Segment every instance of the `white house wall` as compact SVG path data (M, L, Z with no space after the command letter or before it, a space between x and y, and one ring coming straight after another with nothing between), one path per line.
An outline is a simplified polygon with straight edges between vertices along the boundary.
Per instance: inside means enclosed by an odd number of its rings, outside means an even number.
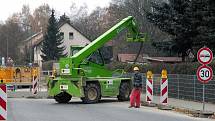
M63 32L64 34L64 40L63 44L66 48L64 52L64 53L68 53L69 55L70 51L70 46L73 45L77 45L84 46L90 43L90 41L80 33L72 27L67 23L65 24L64 25L60 27L60 32ZM73 32L73 39L69 39L69 33L72 32Z
M38 63L39 66L42 67L42 57L40 55L42 54L41 49L41 45L34 47L34 63Z
M62 26L61 26L59 30L61 30L59 31L64 33L63 45L67 48L64 51L64 53L68 53L69 56L70 52L70 47L71 45L75 45L84 46L90 43L90 41L80 33L67 23L65 24ZM35 47L34 48L34 62L39 64L41 68L42 64L42 59L40 55L42 54L41 49L41 44L40 44ZM69 33L72 32L73 32L73 37L74 35L73 39L70 40L69 37Z

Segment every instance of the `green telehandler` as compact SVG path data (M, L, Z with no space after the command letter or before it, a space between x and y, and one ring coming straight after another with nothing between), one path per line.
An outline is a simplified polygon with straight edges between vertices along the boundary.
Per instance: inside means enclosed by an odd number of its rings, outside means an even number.
M129 100L129 96L131 91L132 86L132 80L133 79L121 76L124 70L117 70L113 71L106 69L103 57L99 49L100 48L123 30L128 28L130 37L128 37L128 41L137 42L143 42L147 40L147 34L139 32L136 22L132 16L128 16L115 25L110 29L89 44L76 53L70 57L62 58L59 61L59 68L54 72L55 76L50 77L48 83L48 92L49 96L53 96L55 100L59 103L66 103L70 101L72 97L80 97L84 103L95 103L99 101L103 97L117 97L119 101L124 101ZM116 76L113 75L117 73L121 73L120 75Z

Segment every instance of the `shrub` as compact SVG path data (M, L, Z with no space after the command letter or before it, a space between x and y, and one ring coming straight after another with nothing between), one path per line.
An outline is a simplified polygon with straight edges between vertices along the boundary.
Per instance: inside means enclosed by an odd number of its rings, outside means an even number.
M202 65L197 62L192 62L178 63L174 64L162 63L144 64L145 65L132 64L116 62L114 62L112 66L111 65L112 69L123 69L128 72L132 72L132 70L134 66L138 66L139 67L141 72L145 73L150 70L151 71L156 74L160 74L162 70L162 69L166 69L169 74L182 74L195 75L198 67ZM208 66L212 66L210 67L215 68L215 61ZM215 70L213 70L214 72L215 74Z
M52 70L53 63L56 63L58 61L53 60L49 61L43 62L42 67L43 70Z

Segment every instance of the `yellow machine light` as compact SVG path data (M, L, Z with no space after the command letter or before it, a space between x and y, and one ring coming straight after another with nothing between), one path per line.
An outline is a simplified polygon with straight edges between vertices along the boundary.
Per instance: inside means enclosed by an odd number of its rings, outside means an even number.
M52 75L50 76L55 77L57 74L57 70L55 69L52 70Z
M37 69L32 69L32 74L33 76L37 76L38 74L37 73Z
M24 67L20 69L23 70L24 68L24 72L30 72L31 71L30 68L26 67Z
M3 79L0 79L0 82L1 84L5 82Z
M56 69L53 69L53 75L56 74L57 70L56 72Z
M167 70L165 69L163 69L161 73L161 77L163 78L167 78Z
M152 71L148 71L147 74L147 78L150 79L153 77Z
M139 68L137 66L132 69L135 71L139 71Z

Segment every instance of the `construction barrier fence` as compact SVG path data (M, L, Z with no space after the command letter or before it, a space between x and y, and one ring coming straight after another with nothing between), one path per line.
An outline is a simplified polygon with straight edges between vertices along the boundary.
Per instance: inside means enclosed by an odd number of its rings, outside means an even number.
M33 77L34 73L35 74L39 77L40 75L40 71L39 67L0 67L0 83L11 84L15 83L17 84L28 83L32 83Z
M171 98L181 99L185 100L196 101L201 102L203 98L203 84L199 81L198 80L196 75L192 75L174 74L168 74L168 97ZM205 101L208 102L215 103L215 78L208 82L210 83L205 84ZM158 96L160 96L160 86L161 74L154 74L153 77L153 95ZM142 93L146 94L146 74L143 74L143 91Z

